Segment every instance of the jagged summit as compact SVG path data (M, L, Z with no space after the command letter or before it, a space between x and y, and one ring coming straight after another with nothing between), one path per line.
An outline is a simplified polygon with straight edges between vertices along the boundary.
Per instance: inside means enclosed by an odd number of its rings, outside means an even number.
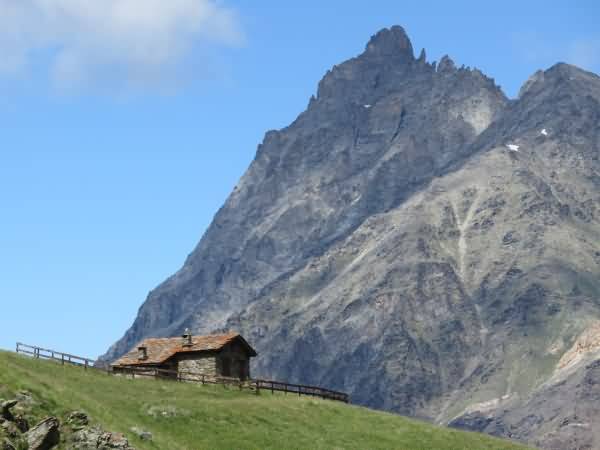
M381 30L373 36L371 38L366 47L365 52L368 56L389 57L409 57L414 60L413 48L410 40L406 32L403 27L396 25L389 28L385 28Z
M440 73L449 73L453 72L456 68L456 66L454 62L448 55L444 55L437 66L437 71Z
M429 88L427 96L437 89L453 89L453 94L463 96L467 91L472 98L463 100L468 103L462 117L471 123L476 122L475 129L479 133L494 115L494 107L474 117L474 110L486 105L487 100L477 105L471 101L486 95L482 91L489 91L489 95L496 97L504 97L491 78L484 76L478 69L458 68L449 56L444 56L439 63L428 63L425 48L420 51L418 58L415 58L411 42L403 27L397 26L381 30L371 37L364 52L355 57L334 66L325 75L319 83L316 97L311 99L310 106L320 105L330 107L339 107L348 103L373 105L379 99L386 96L397 94L402 85L408 81L422 87L434 83Z

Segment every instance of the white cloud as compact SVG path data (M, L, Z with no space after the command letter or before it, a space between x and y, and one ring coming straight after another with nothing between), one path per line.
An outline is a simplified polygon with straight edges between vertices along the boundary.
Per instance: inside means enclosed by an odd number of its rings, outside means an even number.
M32 67L46 67L54 81L63 86L78 85L99 81L106 77L123 84L154 83L172 75L185 57L194 50L213 44L232 46L240 44L243 38L235 11L214 0L0 0L0 74L20 74ZM210 64L209 60L200 63Z

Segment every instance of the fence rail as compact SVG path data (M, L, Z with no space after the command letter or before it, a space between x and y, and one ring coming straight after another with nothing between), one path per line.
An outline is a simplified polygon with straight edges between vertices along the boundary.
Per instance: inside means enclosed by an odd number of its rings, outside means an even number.
M257 391L264 389L273 393L276 391L293 394L312 396L349 403L349 396L345 393L314 386L300 385L268 380L257 379L251 382L255 384Z
M59 361L63 364L69 364L82 366L87 369L94 366L95 361L90 359L70 354L59 352L54 350L46 349L21 343L16 343L16 352L29 355L35 358L47 359Z
M222 377L199 374L193 372L164 369L156 367L122 366L115 368L108 366L101 368L96 365L94 360L70 354L21 343L16 343L16 352L28 355L36 358L52 360L65 364L77 365L87 369L103 370L109 374L142 378L151 378L182 382L192 382L202 384L214 384L239 388L240 390L247 389L253 391L258 395L263 391L269 391L273 394L277 392L301 396L311 396L348 403L350 402L348 394L315 386L302 385L270 380L258 379L242 380L235 378Z

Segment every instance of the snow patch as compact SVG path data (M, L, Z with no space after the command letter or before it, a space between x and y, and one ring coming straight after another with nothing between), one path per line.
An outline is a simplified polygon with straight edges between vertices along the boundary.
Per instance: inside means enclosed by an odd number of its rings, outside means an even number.
M544 136L548 136L548 133L546 129L544 129L546 128L542 129L540 133Z
M372 107L372 105L370 104L366 104L364 105L363 106L363 107L368 109Z
M511 144L507 144L506 146L509 150L517 152L519 151L519 145Z

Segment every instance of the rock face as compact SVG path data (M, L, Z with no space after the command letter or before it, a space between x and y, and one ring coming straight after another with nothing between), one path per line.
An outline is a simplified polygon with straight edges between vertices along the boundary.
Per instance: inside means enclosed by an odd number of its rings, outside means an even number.
M554 448L569 448L575 442L600 447L600 441L592 430L600 426L600 408L594 400L594 352L569 365L568 377L559 362L600 315L600 77L562 63L529 78L516 100L509 101L491 79L476 70L458 68L448 56L430 65L424 55L414 59L412 44L400 26L376 33L362 54L331 69L319 84L317 96L288 128L267 133L255 159L181 269L149 294L132 327L103 357L113 361L144 337L177 335L188 326L197 334L235 328L259 351L252 374L350 391L353 402L524 440ZM562 399L567 397L586 412L586 426L575 426L573 413ZM536 409L537 419L530 419L526 412ZM527 420L545 424L537 427Z
M478 405L452 421L451 425L460 428L479 431L529 442L541 448L556 450L573 449L599 449L600 437L600 429L598 420L600 396L600 323L596 322L583 332L572 347L563 355L551 377L535 389L532 394L525 398L513 398L507 396L494 404L491 408L484 405Z

